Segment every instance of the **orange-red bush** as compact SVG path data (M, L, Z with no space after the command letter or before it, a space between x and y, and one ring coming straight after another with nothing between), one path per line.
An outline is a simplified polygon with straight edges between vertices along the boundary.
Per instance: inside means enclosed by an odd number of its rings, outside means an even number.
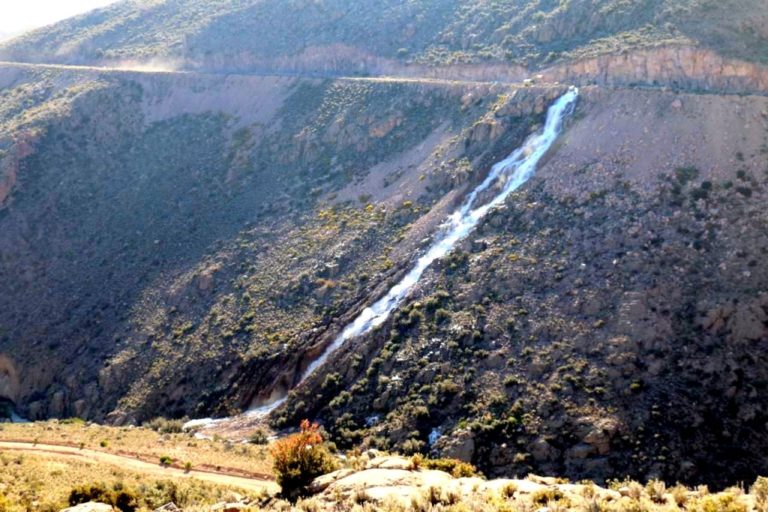
M294 499L306 493L307 486L317 477L332 471L337 467L336 463L324 441L317 424L312 424L307 419L301 422L300 432L288 436L276 442L271 449L274 460L274 468L278 483L281 487L284 496Z

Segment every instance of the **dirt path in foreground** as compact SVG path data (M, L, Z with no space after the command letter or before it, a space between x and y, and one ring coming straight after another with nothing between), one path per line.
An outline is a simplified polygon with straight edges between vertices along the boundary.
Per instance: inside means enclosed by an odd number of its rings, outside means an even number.
M53 445L0 441L0 450L18 451L27 453L66 458L85 460L119 466L123 469L135 471L159 477L172 478L191 478L215 484L234 486L253 491L260 491L265 490L271 493L279 491L277 484L271 481L227 475L217 473L194 470L186 471L178 468L166 467L125 456L117 455L93 450Z

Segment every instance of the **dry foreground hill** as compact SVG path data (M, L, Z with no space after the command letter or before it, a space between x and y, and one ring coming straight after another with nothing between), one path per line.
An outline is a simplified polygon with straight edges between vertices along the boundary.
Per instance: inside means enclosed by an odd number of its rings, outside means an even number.
M428 0L419 2L326 0L128 0L0 43L0 262L0 415L39 420L76 417L125 428L161 416L173 419L232 416L291 391L261 426L279 432L308 417L321 423L338 450L370 449L462 459L492 478L534 473L602 482L628 477L724 487L768 474L768 213L768 4L762 0ZM301 374L348 323L404 276L435 239L444 220L504 157L542 126L549 107L573 85L581 87L576 108L532 179L489 214L454 250L428 267L417 285L381 326L348 342L304 381ZM217 434L241 438L255 427L248 418L218 426Z

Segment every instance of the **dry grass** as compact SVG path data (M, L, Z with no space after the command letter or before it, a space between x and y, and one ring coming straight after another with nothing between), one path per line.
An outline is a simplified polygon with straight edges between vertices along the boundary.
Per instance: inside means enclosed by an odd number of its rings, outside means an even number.
M152 510L172 500L187 510L205 508L214 503L239 499L244 491L210 484L190 479L176 481L149 477L141 473L124 470L115 466L79 460L74 460L48 455L43 456L5 452L0 452L0 495L5 495L7 503L7 512L34 510L39 511L57 511L66 506L70 492L76 486L98 483L111 487L118 484L133 491L138 496L141 510ZM245 496L254 499L259 496Z
M236 444L223 440L206 440L196 439L188 434L162 434L146 428L136 427L115 427L80 424L64 424L55 420L45 422L38 422L27 424L8 424L0 425L0 441L24 441L45 444L62 444L75 447L80 447L122 455L128 455L152 462L157 462L162 457L170 457L178 467L185 467L188 462L193 469L208 470L247 476L272 476L272 459L267 446L259 446L248 444Z

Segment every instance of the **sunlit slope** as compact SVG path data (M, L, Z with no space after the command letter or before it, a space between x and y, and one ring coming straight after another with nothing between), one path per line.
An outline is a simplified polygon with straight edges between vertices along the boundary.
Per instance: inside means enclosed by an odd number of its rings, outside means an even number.
M602 53L662 45L683 45L707 48L730 57L759 62L768 61L768 5L761 0L571 0L564 3L550 0L485 0L474 2L447 0L404 2L397 0L327 0L320 2L304 0L224 0L218 3L199 0L128 0L33 32L0 46L0 59L40 62L90 63L108 61L163 59L185 66L249 69L286 64L285 60L303 56L336 65L346 59L350 71L369 58L437 64L492 62L537 65Z

